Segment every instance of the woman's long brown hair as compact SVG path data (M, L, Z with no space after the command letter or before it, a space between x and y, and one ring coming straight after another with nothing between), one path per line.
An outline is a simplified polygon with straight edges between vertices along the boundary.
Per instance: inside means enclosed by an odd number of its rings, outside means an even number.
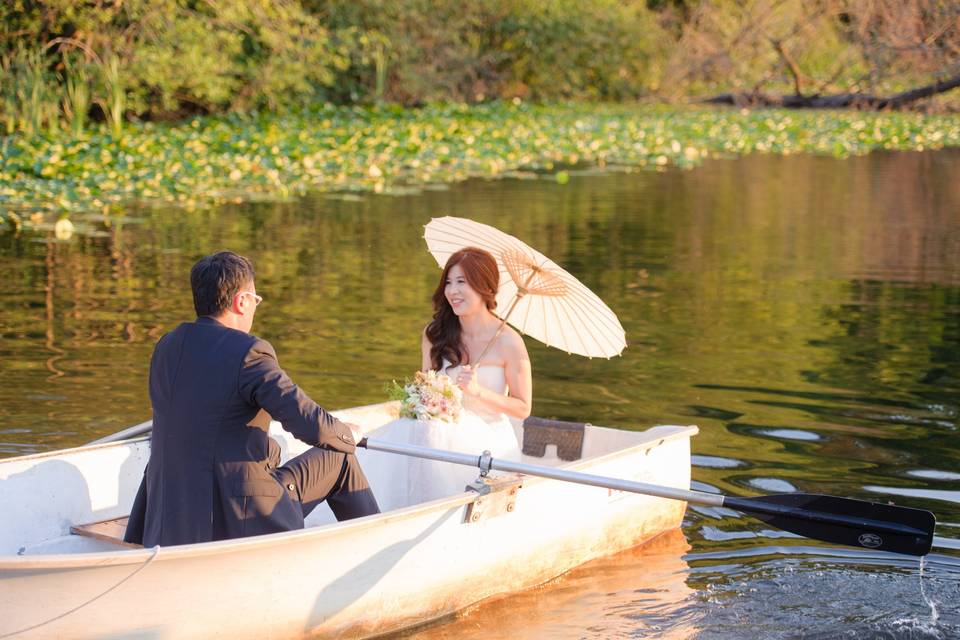
M439 371L445 358L453 367L464 363L467 358L466 350L462 343L460 321L445 296L445 289L450 269L459 264L470 287L480 295L488 310L493 311L496 307L496 296L499 284L499 269L493 256L485 250L474 247L467 247L456 252L450 256L443 270L439 284L432 297L434 309L433 319L425 330L426 336L432 345L430 355L432 369Z

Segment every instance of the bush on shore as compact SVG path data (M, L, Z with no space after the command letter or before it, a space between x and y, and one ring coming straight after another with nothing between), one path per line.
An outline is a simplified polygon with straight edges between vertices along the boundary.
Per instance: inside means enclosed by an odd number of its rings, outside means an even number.
M552 0L493 0L468 4L453 0L232 0L220 3L186 0L136 0L78 5L68 0L48 0L0 5L0 22L8 28L0 37L0 117L7 133L33 134L63 127L81 131L89 114L109 122L118 133L125 119L172 120L194 115L265 110L280 112L324 101L342 104L387 101L413 106L437 101L478 102L499 98L621 100L642 97L656 74L654 51L661 45L657 23L643 2ZM88 102L76 103L69 87L82 87Z
M960 4L949 0L624 0L479 0L142 0L79 3L72 0L10 0L0 4L0 135L19 132L30 136L63 128L82 136L90 117L105 122L116 137L129 121L176 120L193 116L266 110L280 112L316 104L367 104L384 101L409 106L439 102L480 102L518 97L528 101L629 101L648 98L679 101L720 91L773 91L811 94L842 91L892 92L956 74L960 68ZM950 98L926 99L924 106L951 107Z
M131 123L120 140L103 130L82 140L44 136L8 138L0 149L0 233L5 229L54 229L54 219L69 217L82 235L140 205L189 209L254 199L284 199L312 192L327 192L328 197L356 198L355 193L402 195L467 179L520 178L565 181L575 170L602 167L626 171L696 166L705 159L751 153L851 155L878 149L919 150L960 146L960 116L810 111L802 112L598 104L532 105L519 100L478 105L433 105L420 109L399 109L388 106L323 106L288 113L197 117L176 125Z

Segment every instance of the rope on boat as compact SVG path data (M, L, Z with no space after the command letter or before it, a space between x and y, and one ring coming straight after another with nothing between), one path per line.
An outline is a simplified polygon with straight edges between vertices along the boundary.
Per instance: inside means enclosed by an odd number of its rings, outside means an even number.
M151 556L145 560L143 564L138 567L131 573L109 588L97 595L69 610L44 621L0 636L0 640L38 629L39 628L57 621L70 615L89 605L108 594L136 575L150 564L157 556L161 546L153 546Z

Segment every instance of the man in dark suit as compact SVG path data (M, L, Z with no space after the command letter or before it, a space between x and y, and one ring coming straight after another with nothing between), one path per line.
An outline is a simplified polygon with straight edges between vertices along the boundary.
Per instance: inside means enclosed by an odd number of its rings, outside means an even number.
M280 368L271 344L249 333L261 297L256 293L253 267L249 260L230 251L202 257L190 271L197 321L182 324L157 342L151 362L149 386L153 412L153 427L150 458L130 516L124 540L148 546L186 544L300 529L311 509L326 499L338 521L378 513L379 509L353 452L361 436L357 428L333 417L302 392ZM278 445L267 434L269 419L263 410L311 449L280 466Z

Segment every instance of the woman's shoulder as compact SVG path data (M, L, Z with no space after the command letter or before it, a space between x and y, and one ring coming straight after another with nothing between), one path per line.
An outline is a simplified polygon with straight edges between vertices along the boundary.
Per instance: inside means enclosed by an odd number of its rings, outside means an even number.
M520 351L524 353L526 352L524 341L520 333L507 324L498 339L498 345L511 352L515 352Z

